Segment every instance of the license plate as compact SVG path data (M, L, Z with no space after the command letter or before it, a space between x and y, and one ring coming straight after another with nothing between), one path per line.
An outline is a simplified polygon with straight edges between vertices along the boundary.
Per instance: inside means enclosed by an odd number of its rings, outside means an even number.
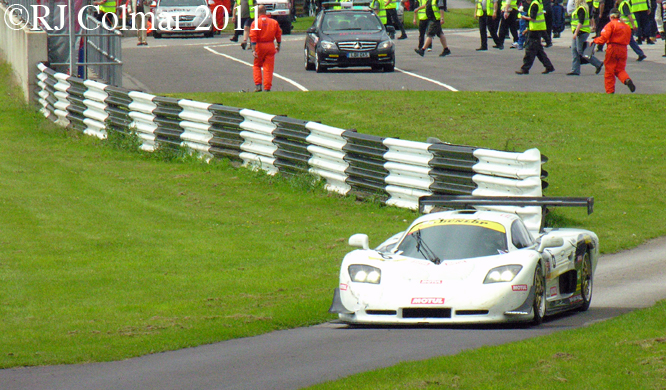
M370 57L370 53L368 52L353 52L348 54L348 58L368 58Z

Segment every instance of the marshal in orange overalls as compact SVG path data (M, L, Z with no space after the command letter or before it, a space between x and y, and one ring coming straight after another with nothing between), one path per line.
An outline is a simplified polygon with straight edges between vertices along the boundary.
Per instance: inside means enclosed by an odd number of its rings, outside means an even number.
M281 42L282 31L279 26L278 22L264 14L260 16L253 22L250 31L250 40L254 49L253 53L255 57L253 67L253 74L256 91L260 91L262 83L262 69L263 71L263 88L266 92L271 90L273 76L275 55L279 50L279 46ZM274 41L278 42L278 48L275 47Z
M629 86L631 79L625 70L627 59L627 46L630 42L632 32L630 28L616 17L611 16L611 21L603 29L599 37L594 39L594 43L601 45L608 43L604 62L605 70L605 87L606 93L615 93L615 76L624 84Z

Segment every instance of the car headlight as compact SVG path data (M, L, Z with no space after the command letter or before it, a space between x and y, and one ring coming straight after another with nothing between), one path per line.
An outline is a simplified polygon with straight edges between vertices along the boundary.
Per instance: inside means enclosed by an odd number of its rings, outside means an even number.
M506 266L497 267L490 270L486 276L483 283L485 284L503 282L511 282L523 267L519 265L504 265Z
M381 42L378 46L378 49L389 49L394 44L389 40Z
M336 47L334 43L329 41L324 41L322 40L320 44L321 46L324 50L328 50L332 49Z
M348 270L349 274L353 282L364 283L379 284L381 279L381 270L378 268L366 265L349 265Z

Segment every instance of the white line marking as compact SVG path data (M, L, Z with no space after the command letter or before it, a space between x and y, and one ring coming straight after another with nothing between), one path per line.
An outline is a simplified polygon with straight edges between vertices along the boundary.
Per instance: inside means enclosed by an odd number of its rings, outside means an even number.
M449 85L429 78L410 72L400 69L396 67L395 70L408 75L414 77L430 82L443 87L449 90L454 92L458 92L458 90L453 87Z
M253 67L253 64L236 58L223 53L220 53L214 50L207 46L203 47L212 53L226 58L234 61L248 66ZM281 79L285 81L294 86L302 91L306 92L309 91L305 87L298 83L290 79L280 75L274 72L274 77Z

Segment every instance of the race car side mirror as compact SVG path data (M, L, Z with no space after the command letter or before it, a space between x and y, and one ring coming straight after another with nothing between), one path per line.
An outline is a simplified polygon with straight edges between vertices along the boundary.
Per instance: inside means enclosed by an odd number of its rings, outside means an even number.
M564 241L562 237L543 237L540 242L537 249L539 252L543 252L546 248L553 248L560 247L564 245Z
M355 247L359 247L365 250L369 249L369 240L367 235L365 234L353 234L349 239L349 245Z
M313 26L313 27L308 28L306 31L306 33L315 33L316 31L316 27Z

